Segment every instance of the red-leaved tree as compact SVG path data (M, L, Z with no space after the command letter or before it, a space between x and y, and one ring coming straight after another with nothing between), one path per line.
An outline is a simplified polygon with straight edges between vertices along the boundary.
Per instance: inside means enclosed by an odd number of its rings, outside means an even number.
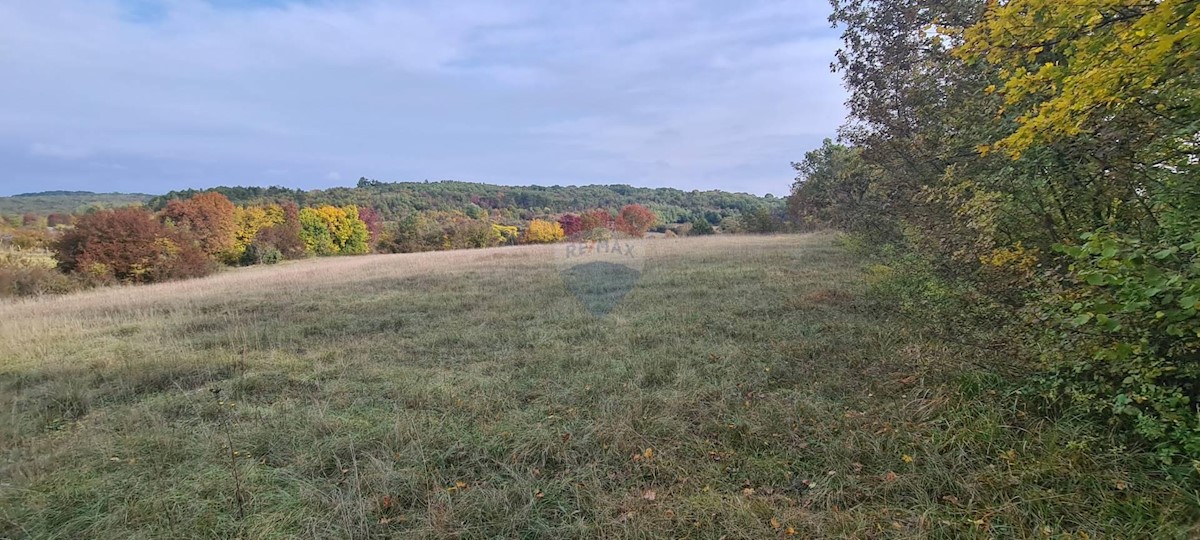
M581 231L589 231L598 228L611 228L613 221L611 214L608 210L600 209L596 209L587 212L581 215Z
M102 210L80 217L74 228L66 232L55 245L55 257L64 271L131 282L153 282L200 276L210 273L216 264L198 247L197 241L184 230L165 226L149 211L139 206L110 210Z
M382 232L382 218L379 212L372 207L362 206L358 208L358 217L366 225L369 235L368 243L373 249L379 239Z
M566 236L570 237L583 231L583 222L580 216L573 214L563 214L558 220Z
M644 206L636 204L632 204L621 208L616 219L615 227L619 231L634 237L642 237L657 220L657 218L653 212Z

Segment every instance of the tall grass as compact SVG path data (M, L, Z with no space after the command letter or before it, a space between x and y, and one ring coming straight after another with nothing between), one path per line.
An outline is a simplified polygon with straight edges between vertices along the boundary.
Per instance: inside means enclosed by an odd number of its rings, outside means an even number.
M763 538L782 537L937 538L1183 538L1198 533L1195 488L1165 478L1149 457L1117 447L1103 430L1071 418L1048 419L1026 409L1002 379L978 367L997 361L940 340L919 322L897 316L867 299L859 263L828 235L751 237L727 236L649 241L640 282L606 317L596 317L566 288L550 246L312 260L232 271L195 280L0 304L0 538L391 538Z

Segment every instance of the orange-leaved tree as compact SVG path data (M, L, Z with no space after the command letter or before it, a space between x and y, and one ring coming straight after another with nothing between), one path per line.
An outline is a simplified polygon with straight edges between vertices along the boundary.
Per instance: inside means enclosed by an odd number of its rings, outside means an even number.
M235 246L235 234L238 228L235 217L236 207L225 195L215 192L204 192L185 200L170 200L161 215L164 219L190 231L205 254L215 256L230 250Z

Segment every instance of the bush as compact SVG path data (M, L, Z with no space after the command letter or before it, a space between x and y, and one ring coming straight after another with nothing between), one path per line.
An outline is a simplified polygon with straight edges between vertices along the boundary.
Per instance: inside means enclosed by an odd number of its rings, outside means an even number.
M555 222L538 219L534 219L530 224L523 237L524 243L549 243L556 242L563 239L565 235L563 228L559 223Z
M35 296L50 294L64 294L82 288L82 283L56 270L42 267L0 267L0 297L12 297Z
M632 237L642 237L655 223L658 220L654 213L644 206L635 204L631 204L620 209L614 225L617 230Z
M704 219L698 219L692 222L691 227L689 231L689 235L711 235L716 232L708 220Z
M580 216L573 214L564 214L557 220L562 227L565 235L569 237L573 237L583 231L583 221Z
M203 276L215 270L215 264L185 231L165 226L148 210L136 206L112 210L100 210L81 217L75 227L63 235L55 245L55 257L64 272L88 274L99 279L111 278L127 282L153 282Z
M274 246L268 243L256 241L247 247L242 256L240 262L243 265L268 264L275 264L281 261L285 258L282 252Z
M1047 359L1051 373L1042 380L1050 397L1063 397L1124 424L1155 445L1165 460L1176 454L1200 459L1200 240L1200 232L1184 242L1165 241L1149 245L1140 240L1103 229L1082 235L1082 245L1057 247L1069 260L1070 279L1056 284L1038 303L1036 317L1050 322Z

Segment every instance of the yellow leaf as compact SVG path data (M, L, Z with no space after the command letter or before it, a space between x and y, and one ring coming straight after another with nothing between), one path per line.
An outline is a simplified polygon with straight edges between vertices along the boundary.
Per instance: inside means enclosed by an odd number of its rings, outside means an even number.
M643 451L642 455L645 459L649 459L653 458L654 454L654 450L651 448L647 448Z
M901 459L905 462L905 463L910 464L914 462L914 458L910 455L904 454Z
M782 528L781 524L777 518L773 517L770 520L770 524L773 529L778 530Z

